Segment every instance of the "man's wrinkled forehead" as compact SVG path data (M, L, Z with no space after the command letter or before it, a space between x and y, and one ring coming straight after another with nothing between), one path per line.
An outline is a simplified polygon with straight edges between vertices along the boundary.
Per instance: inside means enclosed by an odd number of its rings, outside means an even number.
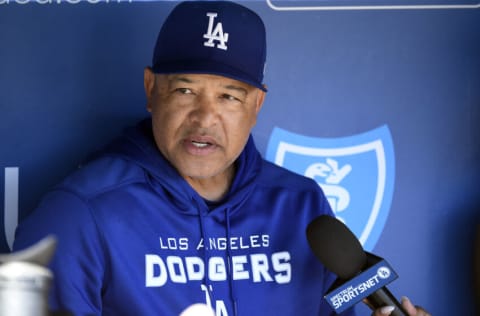
M169 87L173 87L184 84L186 85L193 86L207 85L208 86L216 86L228 89L247 94L252 90L258 89L257 88L241 81L218 75L204 74L187 74L155 74L156 82L161 83Z

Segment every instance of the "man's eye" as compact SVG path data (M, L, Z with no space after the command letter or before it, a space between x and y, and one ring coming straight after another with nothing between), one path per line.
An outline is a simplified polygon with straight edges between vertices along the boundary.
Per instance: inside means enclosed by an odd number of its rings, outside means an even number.
M179 88L175 90L179 92L179 93L186 94L191 94L192 92L193 91L187 88Z
M222 97L227 100L230 101L240 101L239 99L233 96L228 94L224 94Z

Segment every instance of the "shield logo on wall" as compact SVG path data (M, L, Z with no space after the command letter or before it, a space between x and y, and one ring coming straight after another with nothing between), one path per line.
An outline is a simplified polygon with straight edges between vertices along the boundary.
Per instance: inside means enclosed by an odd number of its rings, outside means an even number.
M385 125L361 134L339 138L318 138L306 136L290 132L277 127L273 131L267 147L266 159L299 174L312 178L318 183L323 190L337 218L343 221L353 232L367 251L371 251L376 244L383 230L390 209L394 187L395 169L394 152L392 139L389 128Z

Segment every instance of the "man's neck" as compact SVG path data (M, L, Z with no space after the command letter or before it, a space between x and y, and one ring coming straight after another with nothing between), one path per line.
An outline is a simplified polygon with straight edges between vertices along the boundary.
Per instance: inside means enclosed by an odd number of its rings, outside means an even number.
M197 178L185 177L186 180L192 187L197 193L205 199L213 202L221 200L227 193L232 183L235 174L235 170L234 165L220 174L212 177L206 178Z

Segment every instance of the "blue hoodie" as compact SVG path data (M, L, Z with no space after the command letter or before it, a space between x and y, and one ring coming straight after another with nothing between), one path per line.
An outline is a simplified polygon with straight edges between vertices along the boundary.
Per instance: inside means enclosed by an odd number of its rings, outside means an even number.
M309 222L319 215L332 213L325 197L318 185L312 180L295 174L262 159L251 137L236 163L236 176L225 199L218 203L209 203L199 196L160 153L153 140L150 120L146 120L128 130L91 161L72 174L45 196L37 209L18 226L14 249L23 249L51 233L58 237L58 247L51 264L55 279L50 296L50 307L54 310L68 310L77 315L177 315L193 303L206 303L216 311L216 315L293 315L335 315L324 300L323 295L335 278L312 254L305 235L305 229Z

